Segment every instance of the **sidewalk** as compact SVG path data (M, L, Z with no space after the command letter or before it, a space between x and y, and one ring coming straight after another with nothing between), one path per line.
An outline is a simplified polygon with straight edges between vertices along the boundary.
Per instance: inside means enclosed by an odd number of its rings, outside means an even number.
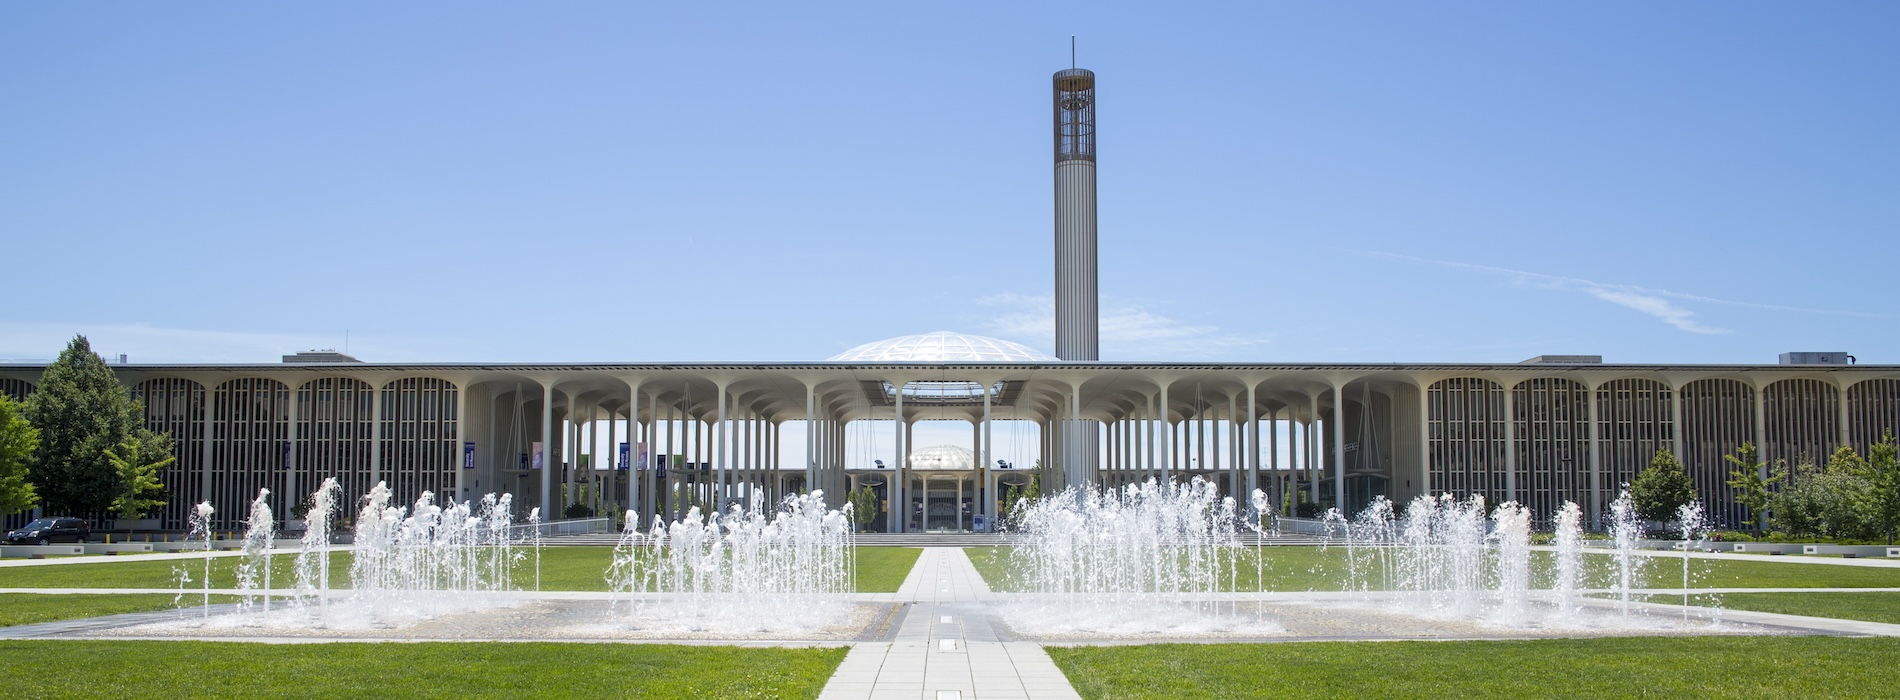
M1033 642L1002 642L989 621L982 601L991 593L961 548L926 548L895 598L909 604L894 641L857 643L826 685L820 700L883 700L887 698L911 700L1081 699L1041 647Z

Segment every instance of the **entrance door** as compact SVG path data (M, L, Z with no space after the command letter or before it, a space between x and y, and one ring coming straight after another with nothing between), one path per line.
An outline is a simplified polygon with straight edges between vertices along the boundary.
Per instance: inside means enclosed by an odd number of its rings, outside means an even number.
M932 532L958 532L963 530L962 522L959 481L954 479L926 479L925 526L926 530Z

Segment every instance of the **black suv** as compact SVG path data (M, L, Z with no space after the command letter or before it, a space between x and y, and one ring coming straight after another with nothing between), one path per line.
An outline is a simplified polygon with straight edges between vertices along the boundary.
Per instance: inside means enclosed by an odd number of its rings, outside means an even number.
M54 542L66 542L87 543L90 538L90 529L87 523L80 518L37 518L21 529L11 531L6 534L6 542L10 544L29 544L44 545Z

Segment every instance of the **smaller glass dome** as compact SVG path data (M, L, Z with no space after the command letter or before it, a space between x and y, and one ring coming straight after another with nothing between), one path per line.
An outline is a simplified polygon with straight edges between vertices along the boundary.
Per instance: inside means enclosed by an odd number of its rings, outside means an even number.
M909 468L915 470L969 470L975 468L975 454L969 449L951 445L939 445L914 450L909 457Z
M946 331L935 332L893 338L861 345L829 358L830 361L892 362L1053 362L1059 359L1018 343L991 337L971 335Z

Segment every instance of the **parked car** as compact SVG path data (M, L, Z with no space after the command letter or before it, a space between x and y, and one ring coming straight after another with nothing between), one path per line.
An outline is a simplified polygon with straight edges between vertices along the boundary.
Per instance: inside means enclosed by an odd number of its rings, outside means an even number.
M58 518L37 518L24 527L7 533L6 542L10 544L29 544L44 545L56 542L68 542L85 543L89 541L91 533L88 524L82 519L62 517Z

